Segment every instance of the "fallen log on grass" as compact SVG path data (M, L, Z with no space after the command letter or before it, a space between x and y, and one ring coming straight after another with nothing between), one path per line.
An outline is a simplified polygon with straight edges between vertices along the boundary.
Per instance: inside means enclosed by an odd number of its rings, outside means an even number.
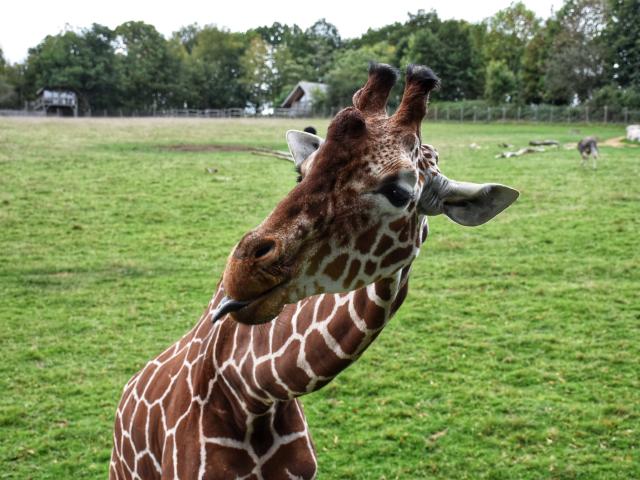
M293 162L293 157L288 152L272 150L264 148L253 148L249 150L252 154L256 155L265 156L275 157L276 158Z
M546 150L542 147L526 147L518 150L514 152L508 151L503 152L494 158L505 158L518 157L527 154L544 152Z
M534 146L559 146L559 142L554 140L533 140L529 142L529 145Z

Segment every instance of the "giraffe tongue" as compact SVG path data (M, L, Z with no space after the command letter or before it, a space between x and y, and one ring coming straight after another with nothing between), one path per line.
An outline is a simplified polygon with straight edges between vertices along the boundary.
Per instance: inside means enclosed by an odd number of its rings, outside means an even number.
M214 311L212 317L212 322L214 322L231 312L236 311L244 307L250 303L250 301L240 301L224 296Z

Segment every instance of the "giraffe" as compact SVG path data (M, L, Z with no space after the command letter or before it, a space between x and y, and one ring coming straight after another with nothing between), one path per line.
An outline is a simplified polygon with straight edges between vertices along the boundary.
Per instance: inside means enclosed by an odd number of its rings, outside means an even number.
M321 388L357 359L376 338L405 299L411 266L428 234L427 216L443 214L459 224L473 226L485 223L517 200L518 192L504 185L454 182L439 171L437 150L422 143L420 130L430 92L439 85L437 78L428 67L409 65L402 100L395 114L387 116L386 101L399 73L385 64L370 64L368 82L353 95L353 106L339 112L329 126L326 140L307 132L289 131L286 136L299 176L298 183L257 228L247 233L232 250L217 289L198 323L182 338L150 362L127 382L116 413L110 479L308 479L316 477L316 455L299 397Z

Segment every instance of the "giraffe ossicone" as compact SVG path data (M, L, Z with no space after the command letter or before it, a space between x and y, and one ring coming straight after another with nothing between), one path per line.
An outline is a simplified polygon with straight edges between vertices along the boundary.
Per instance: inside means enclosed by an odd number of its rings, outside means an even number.
M517 200L518 192L501 184L474 184L450 180L439 172L437 150L422 142L420 129L430 92L439 84L431 69L421 66L408 66L402 101L393 116L386 115L386 102L399 74L389 65L371 64L367 84L353 95L353 106L343 109L331 122L325 140L308 132L287 131L287 140L300 177L297 185L258 227L247 233L231 251L220 284L199 323L185 336L145 366L126 385L116 415L110 475L111 479L225 479L230 478L263 479L316 478L315 452L298 397L323 387L364 352L406 298L411 265L428 235L427 215L443 214L459 224L473 226L485 223Z

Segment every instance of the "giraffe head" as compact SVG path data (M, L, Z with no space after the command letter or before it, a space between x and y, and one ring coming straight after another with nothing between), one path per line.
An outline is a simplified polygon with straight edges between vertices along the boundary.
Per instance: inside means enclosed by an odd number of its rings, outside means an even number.
M444 214L459 224L473 226L485 223L513 203L519 192L502 185L461 183L446 178L438 169L438 155L434 148L422 144L420 129L430 92L438 86L438 78L425 66L408 66L402 102L391 118L386 113L387 98L398 77L396 70L387 65L371 64L367 84L353 95L353 105L339 112L329 126L326 140L307 132L289 131L286 136L300 177L298 183L261 224L242 238L230 254L223 278L224 297L214 314L214 320L230 312L236 320L245 323L263 323L275 317L285 305L316 294L346 292L394 275L413 261L427 235L427 215Z

